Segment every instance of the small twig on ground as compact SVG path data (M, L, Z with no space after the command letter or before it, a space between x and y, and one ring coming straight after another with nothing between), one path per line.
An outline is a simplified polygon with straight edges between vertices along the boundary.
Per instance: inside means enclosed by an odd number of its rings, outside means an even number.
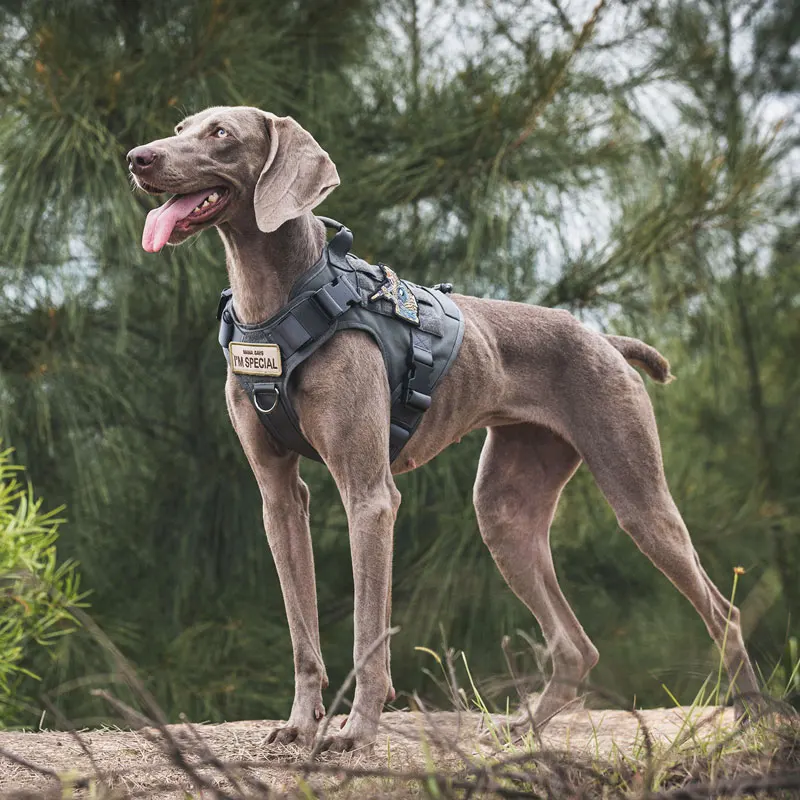
M174 764L188 776L198 789L210 791L213 795L225 800L241 800L222 791L196 770L187 760L180 746L165 724L148 721L161 735L162 741L145 728L141 732L149 741L161 745ZM132 719L138 722L147 718L104 690L95 690L93 694L102 698L118 711L127 719Z
M387 768L360 766L352 766L322 761L316 761L310 764L303 762L278 762L282 768L295 772L304 773L311 772L321 774L328 774L351 778L392 778L396 780L419 783L426 783L432 779L440 790L453 789L468 790L475 787L473 782L438 771L412 771L394 770ZM543 796L537 793L492 784L486 788L501 798L534 798L534 800L544 800ZM231 765L241 768L262 768L267 764L259 761L237 761ZM477 776L487 774L485 770L473 774ZM276 762L270 762L270 766L275 766Z
M72 724L56 706L50 699L48 695L42 695L42 701L46 707L54 716L58 724L67 731L76 742L89 761L94 772L94 776L99 782L104 782L105 776L87 744Z
M708 783L699 783L670 790L646 795L646 800L699 800L712 797L741 797L771 790L788 790L800 788L800 770L785 772L777 775L749 776L739 779L723 779Z
M537 744L541 746L542 743L540 734L534 721L527 695L514 667L513 661L510 650L510 636L504 636L501 641L501 648L503 652L507 666L519 698L521 704L525 711L530 726L531 732Z
M8 751L0 746L0 756L11 762L44 776L58 780L60 780L58 773L51 769L34 764L26 759Z
M430 713L426 708L420 697L415 693L414 697L415 703L429 724L430 732L429 736L433 743L448 750L452 753L456 754L461 760L465 767L469 769L474 767L474 760L467 755L458 744L458 727L455 739L448 737L441 736Z
M246 792L241 784L241 779L253 785L266 798L271 797L272 793L269 787L254 776L242 771L238 776L229 764L220 760L207 744L197 727L189 722L185 714L181 714L180 717L187 730L191 735L202 757L208 761L212 766L220 771L242 797L246 797Z

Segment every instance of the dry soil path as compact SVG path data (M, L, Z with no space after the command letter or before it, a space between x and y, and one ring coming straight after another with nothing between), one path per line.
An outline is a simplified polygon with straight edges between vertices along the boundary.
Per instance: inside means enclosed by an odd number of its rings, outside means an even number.
M79 733L91 760L74 736L64 732L0 733L0 798L62 797L60 780L9 760L7 753L64 777L102 775L107 782L137 796L177 798L210 796L214 793L197 791L188 775L177 768L165 752L164 743L148 731L86 730ZM635 758L643 756L641 718L655 742L670 742L689 726L706 721L700 730L732 725L731 710L714 714L676 708L643 710L638 716L619 710L564 712L549 723L542 735L542 746L594 758L614 758L619 752ZM425 770L426 750L438 768L454 768L463 763L447 742L457 742L463 753L471 755L482 751L476 735L486 724L477 713L436 712L425 717L411 712L393 712L382 715L381 734L373 752L322 757L327 769L355 766L407 770ZM269 721L243 721L211 725L183 726L174 724L167 729L184 750L198 752L198 735L209 752L224 762L259 762L247 770L277 793L292 793L297 789L299 770L308 753L294 746L282 747L267 744L268 735L277 723ZM215 784L222 778L214 767L201 767L198 771ZM92 797L93 791L78 789L72 797ZM309 779L329 782L336 779L336 774ZM505 719L494 718L501 728ZM339 725L339 718L333 718L332 726ZM197 755L188 759L196 763Z

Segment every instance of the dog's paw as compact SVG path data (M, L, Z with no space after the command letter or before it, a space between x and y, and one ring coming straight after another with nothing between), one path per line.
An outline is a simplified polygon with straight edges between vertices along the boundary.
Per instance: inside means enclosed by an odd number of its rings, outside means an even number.
M753 726L757 723L768 720L786 709L787 704L758 693L750 693L745 695L741 695L736 698L734 704L734 716L737 723L743 727Z
M287 723L279 726L271 731L267 739L267 743L283 745L294 743L300 746L309 747L313 745L320 720L325 716L325 708L319 700L311 706L306 706L305 711L297 712L293 710Z
M317 748L319 752L329 752L336 753L347 752L355 749L355 741L353 737L340 734L333 734L325 737L319 743Z
M519 717L497 724L492 724L484 728L478 735L478 739L481 744L490 745L520 744L531 731L531 725L528 717Z
M334 733L328 733L322 738L318 740L316 747L317 752L345 753L343 752L369 750L374 745L377 735L377 725L370 723L358 714L350 714L345 720L340 729Z
M305 730L299 726L286 724L278 727L271 731L267 739L268 744L288 745L293 743L302 746L306 746L310 745L314 738L316 727L309 730Z
M374 743L374 738L360 737L344 731L326 736L319 743L317 748L318 752L342 753L356 750L360 750L371 747Z

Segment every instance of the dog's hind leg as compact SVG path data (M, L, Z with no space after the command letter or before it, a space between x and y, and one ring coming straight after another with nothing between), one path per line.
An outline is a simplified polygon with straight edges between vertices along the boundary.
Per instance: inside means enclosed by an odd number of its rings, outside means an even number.
M576 445L614 511L620 525L632 538L639 548L692 604L702 618L711 637L721 650L734 692L739 697L738 708L742 710L742 698L754 707L761 706L757 681L743 642L738 611L720 592L703 569L686 527L667 486L656 425L651 404L640 378L628 372L586 394L586 405L577 409L571 431Z
M580 463L580 458L574 448L555 433L536 425L523 424L490 429L481 457L474 492L474 502L481 534L505 580L537 619L547 644L553 665L552 677L537 701L533 712L534 724L540 724L577 697L578 686L598 660L598 653L577 619L560 589L549 546L549 530L561 491Z

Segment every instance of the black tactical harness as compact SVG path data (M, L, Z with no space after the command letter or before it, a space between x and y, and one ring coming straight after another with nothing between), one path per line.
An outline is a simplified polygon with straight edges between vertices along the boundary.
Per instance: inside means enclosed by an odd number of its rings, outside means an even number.
M430 404L433 390L455 360L463 338L464 322L460 310L446 294L453 289L448 283L429 289L399 279L388 265L371 265L349 253L353 238L350 229L328 218L318 217L327 226L338 231L324 248L320 260L296 280L286 305L266 322L245 325L236 317L230 288L221 293L217 316L220 322L219 343L228 362L255 408L262 423L276 440L292 451L316 460L323 460L301 433L299 420L292 403L292 372L338 331L356 329L370 333L383 354L391 395L389 456L394 461L419 424Z

